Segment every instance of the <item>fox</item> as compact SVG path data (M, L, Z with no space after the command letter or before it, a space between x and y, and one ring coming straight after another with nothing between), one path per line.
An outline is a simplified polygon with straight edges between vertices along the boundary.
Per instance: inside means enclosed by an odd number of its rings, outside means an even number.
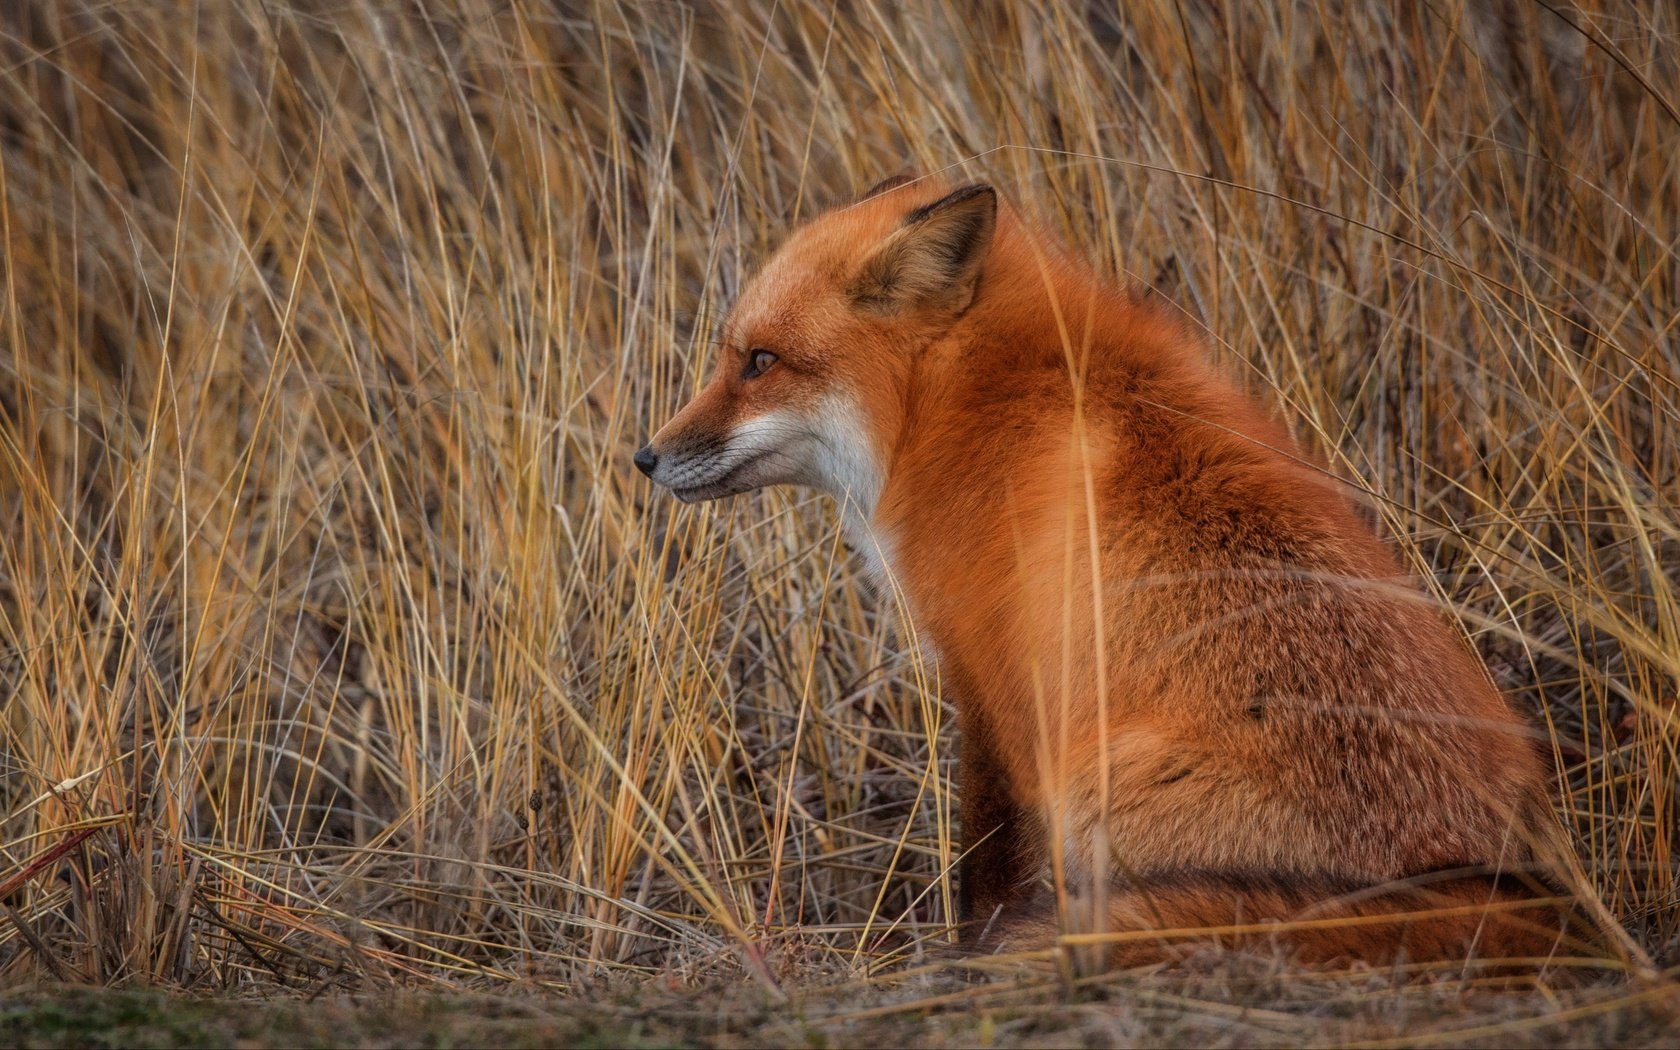
M956 712L961 850L956 872L958 939L976 950L1061 947L1111 967L1175 960L1199 946L1271 947L1306 965L1548 958L1570 939L1568 910L1539 858L1551 815L1540 747L1466 641L1408 575L1342 480L1292 437L1287 425L1216 366L1205 338L1181 311L1101 275L984 184L898 176L797 226L744 286L722 322L715 374L632 458L637 469L686 504L778 485L811 486L837 500L841 528L878 588L892 588L934 655L940 686Z

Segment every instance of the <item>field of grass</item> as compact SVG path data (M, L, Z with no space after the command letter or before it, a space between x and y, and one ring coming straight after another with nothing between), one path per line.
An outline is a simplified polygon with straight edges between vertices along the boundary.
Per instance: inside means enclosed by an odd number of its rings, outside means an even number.
M1652 1042L1673 1015L1680 931L1680 14L1668 3L1139 0L975 7L952 0L900 4L306 0L23 0L0 11L0 988L44 981L240 994L511 993L540 1013L539 990L705 1002L708 989L806 1004L757 1028L659 1029L653 1041L773 1042L810 1011L960 1018L948 1039L1255 1042L1409 1038ZM823 499L791 490L684 508L636 474L629 455L704 377L718 314L788 225L901 169L991 180L1118 280L1154 288L1206 327L1217 356L1370 497L1392 539L1551 745L1556 809L1622 957L1606 977L1440 975L1423 987L1218 960L1191 974L1111 977L1083 991L1031 958L980 982L936 973L949 953L956 843L951 712L897 609L868 591ZM810 1041L846 1041L872 1029L817 1025Z

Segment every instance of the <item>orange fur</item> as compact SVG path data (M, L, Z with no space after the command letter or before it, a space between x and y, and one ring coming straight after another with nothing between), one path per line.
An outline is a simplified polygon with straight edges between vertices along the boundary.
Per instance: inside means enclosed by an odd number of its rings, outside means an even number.
M1523 869L1544 814L1541 764L1523 726L1442 616L1416 589L1346 495L1262 409L1210 366L1199 339L1168 311L1112 289L1006 210L984 186L956 190L923 181L897 184L801 226L747 287L726 322L719 375L649 444L643 469L695 499L781 482L821 484L844 500L854 544L878 548L923 635L932 639L959 714L966 859L961 874L965 918L1019 932L1035 929L1030 900L1046 861L1089 907L1062 915L1075 932L1290 919L1317 906L1334 915L1375 915L1416 905L1411 890L1342 901L1345 890L1452 868ZM1453 918L1359 925L1284 938L1305 960L1543 953L1549 940L1530 925ZM750 374L756 348L776 355L764 374ZM1133 940L1113 958L1133 962L1145 942Z

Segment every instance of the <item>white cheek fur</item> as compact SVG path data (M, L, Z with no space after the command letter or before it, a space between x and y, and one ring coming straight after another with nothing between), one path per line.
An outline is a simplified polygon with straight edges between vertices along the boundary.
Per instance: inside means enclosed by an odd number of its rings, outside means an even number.
M824 489L848 506L848 513L857 512L866 520L872 516L881 491L883 472L860 410L847 397L831 396L824 399L806 419L806 428L812 439L812 452L807 465L810 475L806 483Z
M884 481L884 472L860 409L848 398L833 396L825 399L808 419L814 450L808 483L831 493L840 503L847 542L861 555L874 585L883 593L889 593L893 545L890 537L870 526Z
M779 409L745 421L734 428L727 442L727 456L731 462L739 463L756 456L769 453L786 453L789 445L796 440L805 427L799 413Z

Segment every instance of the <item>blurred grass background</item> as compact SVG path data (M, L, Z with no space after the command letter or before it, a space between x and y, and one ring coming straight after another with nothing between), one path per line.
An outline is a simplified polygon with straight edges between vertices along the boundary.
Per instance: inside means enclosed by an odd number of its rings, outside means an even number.
M1064 1L981 10L959 3L762 4L25 0L0 12L0 885L0 980L153 981L184 987L538 979L572 989L604 975L753 973L768 985L885 969L949 941L955 842L950 713L895 610L864 587L821 498L785 491L684 509L630 470L628 455L702 380L717 316L789 223L901 169L993 180L1116 278L1153 287L1205 324L1221 358L1376 499L1385 526L1551 744L1557 809L1604 904L1659 967L1680 965L1680 706L1680 14L1669 3Z

